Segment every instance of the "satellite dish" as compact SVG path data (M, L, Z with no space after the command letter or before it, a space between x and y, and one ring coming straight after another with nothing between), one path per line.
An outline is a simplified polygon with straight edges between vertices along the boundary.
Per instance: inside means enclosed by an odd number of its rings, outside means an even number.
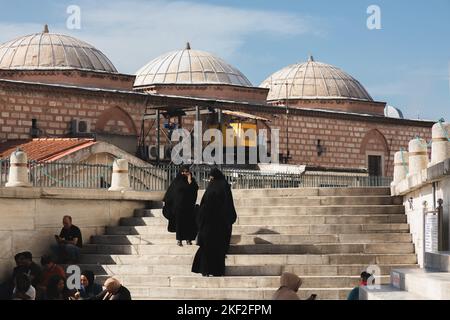
M384 110L384 113L385 117L396 118L402 119L404 118L403 114L400 109L397 108L389 105L387 105Z

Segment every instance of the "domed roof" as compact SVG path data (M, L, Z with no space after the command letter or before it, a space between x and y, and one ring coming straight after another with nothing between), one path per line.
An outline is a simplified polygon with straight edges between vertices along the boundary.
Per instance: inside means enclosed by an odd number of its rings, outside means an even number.
M116 69L109 59L100 51L91 45L85 42L67 35L49 33L47 25L43 32L24 36L0 45L0 69L34 70L65 69L81 69L113 73L117 73Z
M288 92L287 94L289 99L351 99L373 101L373 99L359 82L351 76L337 67L323 63L314 61L312 55L307 62L290 65L274 73L268 78L261 83L260 87L266 88L270 89L267 100L282 100L286 99L286 83Z
M384 110L384 114L386 117L403 119L404 117L402 112L400 109L393 106L387 105Z
M173 51L162 55L154 59L137 71L134 87L158 84L223 84L252 87L252 83L237 69L227 63L223 60L207 52L191 49L189 43L184 50Z

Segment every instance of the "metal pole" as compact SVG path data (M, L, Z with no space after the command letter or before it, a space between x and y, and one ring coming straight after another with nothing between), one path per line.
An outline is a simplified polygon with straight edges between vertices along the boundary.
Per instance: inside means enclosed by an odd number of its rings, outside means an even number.
M289 111L288 92L288 84L287 82L285 83L286 87L286 148L287 152L286 157L286 163L288 163L290 154L289 147L289 137L288 130L289 124L288 119Z
M195 162L195 157L196 153L199 153L198 157L199 156L201 155L202 147L202 140L203 132L197 132L196 134L194 130L194 136L196 140L194 144L194 164ZM195 120L197 124L200 122L200 108L201 107L197 106L195 108ZM199 126L196 127L199 129ZM195 125L194 123L194 127L195 129ZM196 149L199 148L199 150ZM202 162L201 159L200 162Z
M157 156L157 163L159 163L160 159L160 111L158 108L156 111L156 132Z

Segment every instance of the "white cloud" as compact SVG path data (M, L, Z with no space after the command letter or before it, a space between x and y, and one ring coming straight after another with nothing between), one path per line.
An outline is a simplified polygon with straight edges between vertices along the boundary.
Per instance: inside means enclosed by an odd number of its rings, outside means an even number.
M320 28L314 26L313 17L302 17L292 13L239 8L183 1L170 1L166 0L144 1L137 0L127 1L123 0L115 1L92 1L82 0L77 3L81 8L81 30L74 31L65 29L65 20L55 26L50 26L51 30L74 35L94 45L104 52L112 61L120 72L133 73L143 65L164 52L183 48L188 40L193 47L214 53L227 60L233 58L249 37L256 34L272 37L293 37L308 33L319 34ZM42 26L33 24L10 25L0 24L0 40L5 41L22 34L32 33L42 29ZM61 7L61 11L65 13L65 8Z

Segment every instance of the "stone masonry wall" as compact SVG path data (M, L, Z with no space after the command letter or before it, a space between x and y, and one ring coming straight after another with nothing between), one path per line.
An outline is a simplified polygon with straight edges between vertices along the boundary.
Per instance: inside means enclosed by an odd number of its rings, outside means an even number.
M19 252L26 251L32 252L34 261L39 263L39 257L48 252L49 247L54 241L53 234L58 234L62 227L62 216L67 215L73 216L73 223L81 228L84 243L89 243L90 236L103 234L105 227L117 225L120 217L129 217L133 215L133 210L137 208L144 208L148 200L160 200L161 194L157 192L128 192L124 193L116 192L109 192L105 190L69 189L7 188L0 188L0 283L10 274L14 265L14 255Z

